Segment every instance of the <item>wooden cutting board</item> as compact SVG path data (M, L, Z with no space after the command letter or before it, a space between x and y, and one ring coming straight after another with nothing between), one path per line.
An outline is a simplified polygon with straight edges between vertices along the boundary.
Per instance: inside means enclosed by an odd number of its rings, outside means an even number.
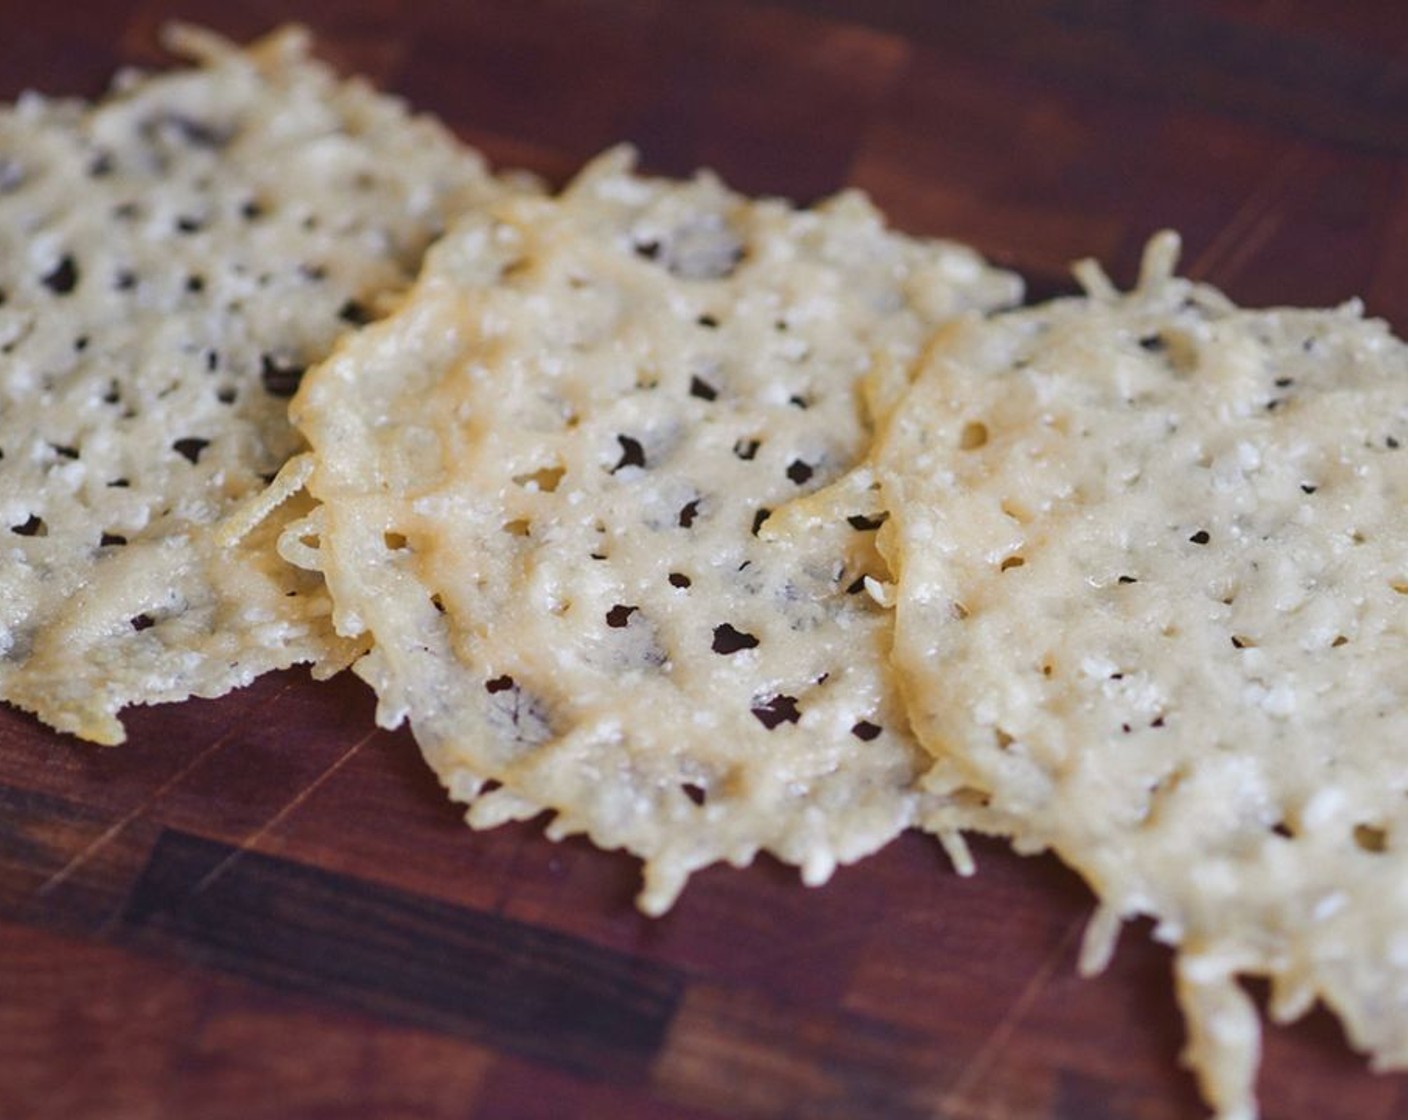
M1053 859L1019 859L994 842L977 844L978 876L955 877L932 840L911 835L814 892L774 863L701 873L669 916L649 921L633 911L636 865L580 842L550 844L533 824L469 833L421 763L409 735L374 731L369 693L350 677L322 684L290 671L223 699L132 712L128 745L108 751L55 736L18 712L0 708L0 1117L791 1118L943 1117L958 1120L1172 1120L1203 1115L1192 1081L1176 1064L1182 1032L1169 984L1169 955L1134 925L1106 976L1082 982L1073 968L1089 892ZM315 28L324 55L439 114L492 158L561 180L597 150L625 138L640 145L648 169L679 174L710 164L741 189L811 199L850 183L869 189L900 229L959 237L1025 274L1037 296L1068 290L1066 262L1095 253L1127 282L1146 235L1165 225L1184 231L1186 270L1248 303L1332 304L1353 296L1408 332L1408 24L1398 3L1058 2L548 0L305 2L295 13ZM116 64L158 62L153 31L175 13L245 38L288 18L288 4L93 0L10 9L0 41L0 92L97 93ZM1369 1075L1322 1010L1291 1028L1270 1030L1261 1093L1267 1117L1384 1120L1408 1114L1408 1077Z

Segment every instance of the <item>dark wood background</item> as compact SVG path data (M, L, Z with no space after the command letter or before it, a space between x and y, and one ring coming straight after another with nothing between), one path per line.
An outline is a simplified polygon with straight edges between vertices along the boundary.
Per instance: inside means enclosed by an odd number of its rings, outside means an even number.
M763 1118L941 1117L956 1120L1174 1120L1203 1114L1190 1079L1175 1063L1182 1035L1169 984L1169 957L1136 925L1104 978L1078 980L1073 958L1090 897L1052 858L1024 860L982 842L976 879L953 876L932 840L911 835L815 892L773 864L701 874L672 913L652 922L633 911L634 862L578 842L551 845L533 825L470 834L421 764L409 735L373 732L369 694L352 678L319 685L292 671L224 699L133 712L127 746L105 751L55 736L19 713L0 709L0 1117ZM1036 295L1068 290L1067 261L1095 253L1128 280L1145 236L1164 225L1184 231L1186 269L1248 303L1335 303L1352 296L1408 332L1408 11L1401 2L1050 0L941 3L936 0L472 0L466 3L93 0L0 3L0 89L95 95L118 62L157 63L154 29L176 14L246 38L296 14L315 28L324 55L437 112L496 161L562 179L603 146L630 138L651 170L682 174L706 163L740 188L810 200L848 183L868 188L901 229L960 237L1026 274ZM1269 1030L1261 1093L1267 1117L1384 1120L1408 1114L1408 1077L1369 1075L1322 1010L1292 1028Z

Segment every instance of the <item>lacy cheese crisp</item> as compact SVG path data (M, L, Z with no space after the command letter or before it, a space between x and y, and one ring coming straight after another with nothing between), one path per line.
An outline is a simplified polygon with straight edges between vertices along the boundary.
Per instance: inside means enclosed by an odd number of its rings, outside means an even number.
M152 78L127 74L97 106L28 95L0 112L0 694L59 729L107 744L124 738L116 713L123 705L219 694L267 670L304 660L339 665L350 655L328 626L329 605L320 581L282 564L272 546L280 520L258 523L298 487L294 476L258 497L298 444L285 412L305 366L326 354L335 336L373 316L386 293L406 286L427 243L450 218L500 190L478 160L441 129L359 82L342 82L306 56L305 35L290 29L243 51L213 36L185 29L172 42L199 65Z
M1177 241L1168 234L1151 243L1139 289L1122 297L1092 265L1081 272L1090 295L954 328L938 343L880 441L874 466L890 516L879 542L895 573L895 659L919 739L1087 878L1101 900L1085 964L1100 967L1122 917L1152 915L1159 938L1178 947L1177 986L1190 1031L1188 1057L1224 1120L1253 1116L1259 1030L1256 1012L1237 977L1269 977L1273 1018L1293 1019L1321 998L1340 1016L1352 1041L1383 1067L1408 1066L1408 709L1408 347L1353 305L1330 311L1238 310L1214 290L1171 277Z
M287 555L326 573L340 634L375 642L356 670L377 689L383 725L409 720L425 756L476 827L551 811L553 836L584 832L601 847L627 849L646 860L643 909L663 912L693 870L722 859L742 865L766 849L818 882L916 822L951 831L957 819L945 800L914 794L920 760L882 669L889 621L860 590L871 569L875 524L860 512L784 538L765 531L772 510L811 494L847 469L868 447L857 382L878 361L912 361L936 324L965 309L1009 304L1019 294L1015 277L992 270L968 249L891 234L864 197L847 193L811 211L736 196L706 174L683 184L637 177L622 149L592 164L560 199L518 199L460 223L431 253L415 290L393 317L355 335L305 381L292 409L317 458L309 488L323 506L285 539Z

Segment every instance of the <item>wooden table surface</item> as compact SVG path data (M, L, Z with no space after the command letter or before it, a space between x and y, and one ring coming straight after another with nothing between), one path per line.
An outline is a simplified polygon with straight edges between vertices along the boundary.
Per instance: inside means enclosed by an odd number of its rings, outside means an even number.
M421 763L409 735L373 731L370 694L347 676L323 685L290 671L223 699L132 712L129 744L113 751L78 744L0 708L0 1118L749 1118L929 1117L1052 1120L1172 1120L1203 1115L1190 1078L1176 1065L1182 1030L1169 985L1170 956L1135 925L1103 978L1079 980L1073 958L1091 897L1053 858L1018 859L997 843L978 843L978 876L954 876L931 839L910 835L814 892L774 863L701 873L669 916L651 921L635 913L636 864L578 841L552 845L533 824L471 834ZM6 0L0 39L0 90L96 94L118 62L156 62L155 27L174 14L247 38L295 14L316 29L324 56L440 114L496 161L562 179L600 148L626 138L640 145L649 170L682 174L709 164L740 188L810 200L850 183L870 190L899 228L959 237L1025 274L1037 296L1068 290L1066 262L1093 253L1128 281L1145 236L1164 225L1184 231L1186 269L1248 303L1332 304L1353 296L1408 332L1408 20L1401 2L1051 0L954 3L920 0L474 0L464 3L99 0L26 6ZM1291 1028L1269 1030L1261 1089L1266 1117L1377 1120L1408 1116L1408 1077L1370 1075L1321 1010Z

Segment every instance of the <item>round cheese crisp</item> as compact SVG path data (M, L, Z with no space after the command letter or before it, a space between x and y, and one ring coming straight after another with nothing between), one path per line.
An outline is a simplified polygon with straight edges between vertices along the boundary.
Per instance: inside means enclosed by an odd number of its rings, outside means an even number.
M810 212L738 197L707 175L682 184L633 176L625 150L598 160L557 200L516 200L462 223L433 250L414 291L394 316L348 341L304 383L292 409L315 454L318 516L285 539L289 555L326 573L341 634L375 639L357 671L377 688L383 725L409 720L426 757L476 827L551 811L553 836L579 833L646 859L643 908L655 914L670 906L691 871L720 859L743 865L762 849L798 866L813 884L927 816L954 825L937 798L922 803L912 790L920 761L882 671L888 621L862 593L877 528L862 505L780 538L768 536L769 513L838 477L866 448L857 379L878 360L911 361L935 323L961 310L1014 300L1016 279L988 268L970 250L893 235L862 196L848 193Z
M328 625L329 605L320 581L283 563L271 547L280 521L296 512L297 498L261 529L253 526L298 487L293 475L258 497L298 444L285 411L305 366L327 354L334 337L373 316L386 293L405 287L427 243L449 219L499 190L479 160L443 131L358 82L343 82L306 56L306 36L290 29L243 52L209 34L176 31L172 43L200 65L154 77L127 74L96 107L28 95L0 112L0 694L57 728L108 744L123 739L116 713L125 704L217 695L263 671L310 659L334 667L350 655Z
M1121 297L1092 265L1083 270L1090 296L956 327L935 348L877 446L875 468L890 516L879 544L895 572L896 661L916 731L924 744L1086 877L1102 901L1085 964L1102 965L1121 917L1152 915L1159 938L1179 947L1177 982L1191 1033L1188 1055L1220 1117L1252 1117L1259 1031L1254 1006L1236 981L1243 974L1270 977L1274 1018L1293 1018L1321 998L1340 1015L1352 1041L1385 1067L1408 1064L1408 526L1408 347L1352 305L1335 311L1237 310L1216 292L1171 277L1177 241L1167 234L1151 244L1139 290Z

